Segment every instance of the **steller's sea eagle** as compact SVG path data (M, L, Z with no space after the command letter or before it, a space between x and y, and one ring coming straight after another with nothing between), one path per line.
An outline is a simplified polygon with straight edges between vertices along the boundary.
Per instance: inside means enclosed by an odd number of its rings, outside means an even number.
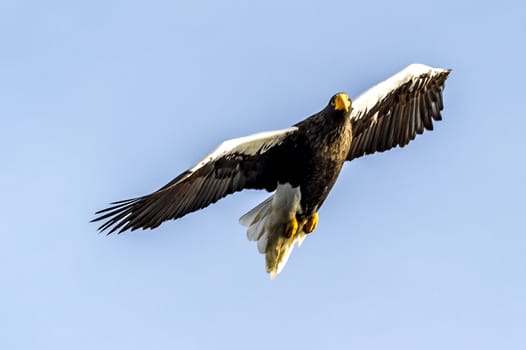
M246 189L264 189L275 193L240 218L240 223L247 227L248 240L257 241L258 251L266 255L266 270L273 278L282 270L295 244L300 245L308 233L315 231L318 220L318 211L336 181L344 162L369 154L385 151L397 146L403 147L425 130L433 130L433 121L441 120L440 112L443 108L442 91L450 70L433 68L422 64L413 64L365 92L352 102L346 93L341 92L333 96L326 107L317 113L287 129L265 132L225 141L210 154L160 189L150 194L132 199L112 203L111 207L97 212L97 216L93 221L105 220L98 230L111 232L141 229L153 229L165 221L179 218L189 213L204 208L229 194Z

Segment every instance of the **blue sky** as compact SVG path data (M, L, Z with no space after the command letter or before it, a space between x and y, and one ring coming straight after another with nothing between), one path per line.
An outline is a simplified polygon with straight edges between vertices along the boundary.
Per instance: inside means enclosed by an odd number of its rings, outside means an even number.
M134 1L46 2L9 0L0 2L0 116L2 120L0 202L0 349L202 349L337 348L378 349L519 349L526 344L525 166L523 132L526 127L523 104L526 54L524 4L502 1L492 4L455 1L427 2L269 1L254 3L235 1ZM148 193L166 183L225 139L288 126L321 109L335 92L346 91L353 97L412 62L453 69L445 91L444 121L405 148L347 163L335 187L320 212L320 226L292 256L282 274L272 282L264 272L264 261L236 219L268 195L262 192L248 191L231 196L199 213L162 225L159 229L108 237L97 234L92 213L113 201Z

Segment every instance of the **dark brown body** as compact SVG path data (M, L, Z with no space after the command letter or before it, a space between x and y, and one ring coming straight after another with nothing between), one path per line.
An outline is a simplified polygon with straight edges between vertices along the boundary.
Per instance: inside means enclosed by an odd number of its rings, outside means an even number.
M280 164L276 164L279 183L289 183L294 187L300 186L302 213L298 219L310 216L317 212L335 183L348 154L352 139L349 112L335 110L329 105L325 109L297 124L298 131L282 148L275 150L283 154L272 159L280 160Z

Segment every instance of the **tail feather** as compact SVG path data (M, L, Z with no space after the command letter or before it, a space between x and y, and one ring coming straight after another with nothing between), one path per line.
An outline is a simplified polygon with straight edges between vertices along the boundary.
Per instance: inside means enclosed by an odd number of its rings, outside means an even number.
M263 233L259 239L257 241L257 246L259 253L264 254L266 254L266 252L268 241L268 232L263 232Z
M240 224L247 227L251 226L255 222L260 220L263 213L261 213L267 211L270 209L269 205L272 200L273 196L270 196L265 200L252 209L248 212L239 218L239 220Z
M301 245L306 235L301 229L292 237L285 237L285 226L296 214L300 212L300 201L301 195L298 187L294 188L287 184L283 185L279 185L275 194L261 203L241 217L239 221L242 225L248 227L247 232L247 238L252 241L257 241L257 246L260 253L265 254L266 270L273 278L282 271L293 249L295 244Z
M281 234L272 237L276 239L266 244L269 249L266 250L266 262L267 272L270 273L272 279L274 279L284 268L296 244L300 246L306 236L306 234L302 231L298 231L294 237L288 238Z

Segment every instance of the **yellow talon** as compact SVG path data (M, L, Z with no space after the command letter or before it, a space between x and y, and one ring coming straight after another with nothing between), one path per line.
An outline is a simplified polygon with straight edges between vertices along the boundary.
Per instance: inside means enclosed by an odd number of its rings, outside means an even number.
M318 214L316 213L310 217L306 222L303 227L303 231L306 233L310 233L314 231L317 225L318 221Z
M286 238L289 238L293 236L297 233L298 229L298 223L296 218L295 216L286 224L285 229L285 234Z

